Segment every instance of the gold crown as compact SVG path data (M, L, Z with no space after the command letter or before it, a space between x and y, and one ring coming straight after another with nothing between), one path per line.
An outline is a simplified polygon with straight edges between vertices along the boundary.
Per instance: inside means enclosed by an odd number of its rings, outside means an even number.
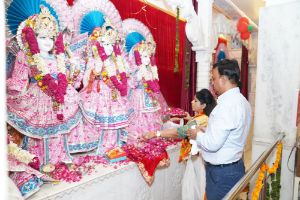
M58 25L56 20L54 16L52 15L47 7L41 6L41 12L37 15L33 15L35 16L31 17L28 19L26 24L32 27L34 31L37 35L41 35L47 37L53 38L57 36L59 30L58 29Z
M91 35L90 34L90 39L93 40L97 40L97 38L99 38L102 33L102 29L100 27L96 27L93 31Z
M114 44L120 40L119 34L116 28L113 26L108 18L105 18L105 24L104 22L102 29L101 27L101 31L100 38L101 42L107 42L111 44Z
M155 53L155 43L152 42L154 41L141 41L137 46L136 44L135 50L139 51L141 53L145 53L149 55Z

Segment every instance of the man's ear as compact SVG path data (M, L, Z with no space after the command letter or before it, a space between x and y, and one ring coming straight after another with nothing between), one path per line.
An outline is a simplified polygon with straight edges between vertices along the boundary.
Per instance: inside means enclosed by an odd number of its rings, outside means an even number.
M228 81L229 81L228 77L224 75L223 74L220 78L223 84Z

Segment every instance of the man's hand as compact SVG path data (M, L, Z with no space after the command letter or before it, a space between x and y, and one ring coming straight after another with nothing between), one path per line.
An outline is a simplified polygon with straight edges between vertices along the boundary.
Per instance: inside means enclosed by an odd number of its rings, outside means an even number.
M187 132L186 132L189 139L191 139L196 140L197 134L198 133L205 132L205 127L199 126L198 126L194 128L193 127L187 130Z

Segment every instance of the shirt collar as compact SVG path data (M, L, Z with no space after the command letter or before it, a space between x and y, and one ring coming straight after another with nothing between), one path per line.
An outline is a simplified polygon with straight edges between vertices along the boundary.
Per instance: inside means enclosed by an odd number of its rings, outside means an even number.
M240 93L240 91L239 87L235 87L231 89L229 89L229 90L225 92L221 95L218 97L217 102L219 103L223 101L228 97L232 96L234 94Z

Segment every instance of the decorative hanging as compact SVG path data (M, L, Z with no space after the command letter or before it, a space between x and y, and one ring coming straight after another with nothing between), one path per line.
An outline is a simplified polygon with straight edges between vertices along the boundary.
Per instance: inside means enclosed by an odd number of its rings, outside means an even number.
M185 88L187 89L189 88L190 76L190 61L189 63L190 59L189 60L190 56L190 51L188 39L186 37L185 53Z
M253 26L249 24L249 20L245 17L241 17L238 22L237 25L237 29L240 34L240 37L242 40L246 40L250 38L250 33L253 29Z
M214 50L216 51L216 52L214 56L214 63L218 62L226 58L229 58L229 55L227 47L227 40L225 36L221 34L220 36L219 34L218 41L217 45Z
M176 38L175 53L175 62L174 73L177 73L179 70L179 65L178 61L179 57L179 22L180 10L178 6L176 9Z

